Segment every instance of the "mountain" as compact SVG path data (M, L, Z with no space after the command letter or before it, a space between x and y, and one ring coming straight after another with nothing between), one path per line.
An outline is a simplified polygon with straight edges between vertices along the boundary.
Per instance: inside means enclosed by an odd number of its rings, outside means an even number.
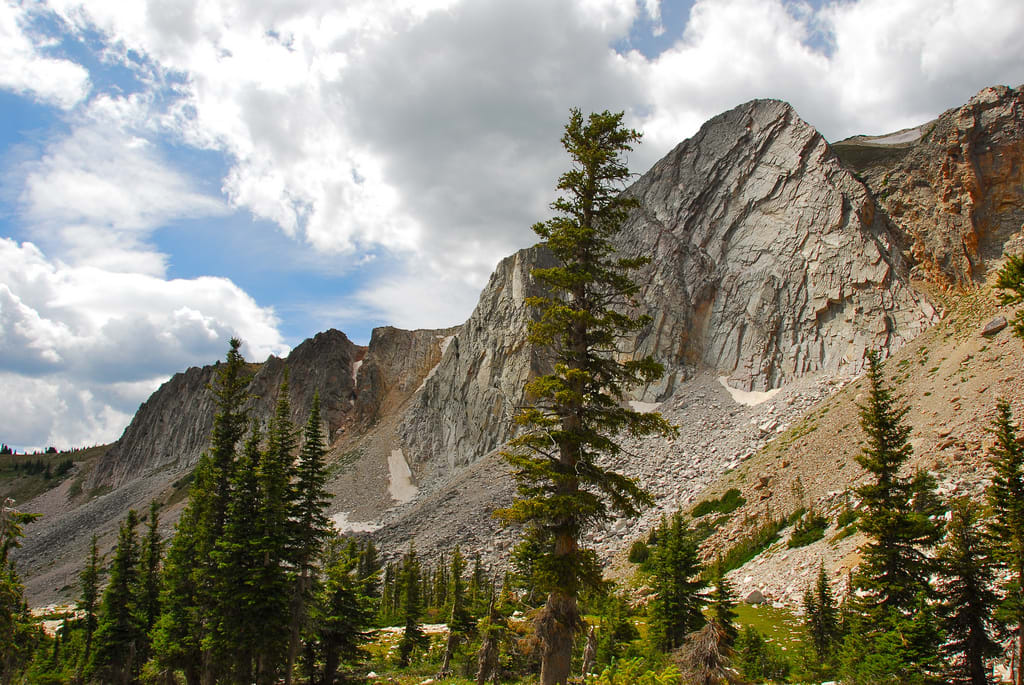
M642 286L637 307L654 321L621 345L623 359L652 354L667 367L663 381L636 390L631 400L641 407L658 406L685 429L675 441L632 444L634 457L620 465L653 489L660 506L638 522L618 522L592 535L606 556L625 544L627 530L640 531L655 513L685 505L728 471L763 453L785 430L860 373L866 349L894 355L935 324L951 303L944 290L973 290L1004 249L1023 245L1024 93L999 86L917 128L889 136L857 137L831 145L785 102L756 99L713 118L625 190L640 202L617 239L620 253L653 258L636 279ZM268 416L287 367L295 422L302 423L314 392L320 392L331 443L331 511L341 527L370 530L395 552L412 536L423 552L458 541L497 556L508 550L515 532L497 530L488 513L510 496L511 486L493 452L512 435L511 415L523 401L523 383L545 368L545 358L524 341L531 315L522 298L538 291L530 270L551 263L546 250L533 246L500 262L466 323L452 329L417 331L377 328L366 348L354 345L339 331L326 331L296 347L288 357L252 366L251 409L256 418ZM84 556L72 531L95 529L109 539L123 511L155 497L164 502L168 527L180 509L190 468L207 444L212 417L209 385L215 366L176 374L141 407L127 430L88 474L77 475L85 485L80 496L54 491L33 503L50 515L32 526L19 557L34 601L67 592L60 582Z

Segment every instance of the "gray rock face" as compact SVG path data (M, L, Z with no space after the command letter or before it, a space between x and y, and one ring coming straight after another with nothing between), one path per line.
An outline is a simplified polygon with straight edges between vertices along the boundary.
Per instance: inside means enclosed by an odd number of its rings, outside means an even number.
M825 140L784 102L759 100L741 106L709 121L695 137L680 144L627 190L641 202L617 237L621 254L651 256L652 262L635 276L642 287L637 309L653 316L653 324L622 345L624 360L651 354L666 367L666 376L655 386L636 389L636 400L663 400L697 365L729 377L730 385L746 390L768 390L815 371L854 372L862 365L866 349L890 351L912 338L937 317L929 302L909 286L897 236L865 186L842 165ZM453 340L433 377L429 379L406 417L401 436L409 455L448 470L471 462L511 437L510 418L522 400L523 381L538 370L538 358L524 341L530 315L522 298L536 288L529 271L551 257L534 248L505 259L493 274L474 313Z
M467 464L506 441L512 434L511 418L515 406L521 401L524 384L540 365L536 353L525 341L527 324L532 314L525 305L524 298L542 292L530 274L534 267L554 264L547 250L531 247L499 262L470 319L451 336L439 365L417 395L400 428L400 436L409 459L433 467L430 471L441 473Z
M174 376L164 384L141 406L122 436L97 466L87 484L89 488L104 486L116 487L145 473L164 468L177 469L192 466L208 446L215 410L214 398L208 387L216 378L216 365L195 367ZM365 349L352 344L342 332L332 329L308 339L294 349L285 360L273 357L260 365L251 365L253 376L248 388L251 399L248 406L253 417L266 420L272 415L286 367L289 374L292 419L298 426L305 424L314 393L319 392L324 420L330 435L340 427L353 407L355 396L355 384L352 374L353 362Z

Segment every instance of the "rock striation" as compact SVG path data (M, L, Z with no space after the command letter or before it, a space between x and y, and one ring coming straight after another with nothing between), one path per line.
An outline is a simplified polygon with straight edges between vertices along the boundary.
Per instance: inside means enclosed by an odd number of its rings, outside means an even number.
M88 488L117 487L134 478L158 469L178 470L194 465L208 445L215 412L215 401L209 387L216 377L216 364L177 373L142 404L122 436L97 465L87 483ZM287 368L293 421L298 425L305 424L314 393L320 394L323 417L330 435L343 425L354 404L356 390L351 367L366 349L355 345L341 332L333 329L318 334L300 344L284 359L271 356L265 363L249 365L252 376L247 392L252 398L246 403L253 419L266 421L272 416L279 388Z
M998 86L984 89L963 106L949 110L930 123L886 136L859 136L835 143L835 148L845 163L863 177L883 208L907 238L913 258L922 275L942 285L969 286L984 275L986 262L1000 257L1008 243L1018 252L1024 244L1024 89Z
M619 354L626 359L652 354L668 371L660 383L637 391L634 399L651 402L663 399L698 366L726 376L735 388L767 391L811 372L856 372L869 349L894 350L937 319L933 306L910 285L899 236L866 187L840 161L823 137L782 101L755 100L712 119L695 136L679 145L627 190L641 203L620 232L617 246L624 255L648 255L652 261L635 278L643 286L636 307L652 316L654 323L623 344ZM510 437L510 418L523 399L522 386L540 362L524 341L529 313L521 299L536 287L529 272L550 258L539 248L519 252L498 265L470 319L454 337L436 373L428 381L404 420L400 438L414 459L451 470L475 460Z

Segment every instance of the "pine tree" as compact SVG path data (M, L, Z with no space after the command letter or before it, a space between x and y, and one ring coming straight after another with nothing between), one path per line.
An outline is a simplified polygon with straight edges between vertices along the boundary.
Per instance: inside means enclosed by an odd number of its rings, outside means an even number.
M285 684L291 684L293 666L299 651L301 632L306 621L306 608L311 598L316 561L329 534L331 523L324 512L330 501L325 488L327 478L325 456L327 451L321 423L320 399L318 392L313 399L303 436L303 441L296 469L294 517L295 521L295 568L297 573L292 596L290 614L288 657L285 672Z
M117 685L126 685L134 680L141 665L138 661L139 652L145 639L144 628L138 615L136 590L138 583L140 551L135 529L139 521L135 510L129 510L126 520L121 524L112 562L109 582L104 592L95 635L95 649L92 655L89 672L105 682Z
M932 493L918 489L927 481L917 477L900 476L899 471L913 454L909 439L911 428L903 421L909 410L885 383L877 353L868 354L868 400L860 409L861 425L867 436L867 443L857 460L873 480L855 490L864 503L858 526L871 540L863 547L863 560L857 580L859 587L871 593L872 614L880 619L894 612L908 612L915 603L917 595L927 589L932 563L924 551L936 543L941 530L930 517L928 508L915 507L915 500L930 500Z
M711 581L712 589L708 597L709 609L709 620L716 624L721 634L721 639L726 648L731 649L736 641L738 630L735 623L737 616L735 609L736 603L735 595L731 584L726 577L723 563L720 558L714 566Z
M1004 305L1013 305L1024 302L1024 255L1010 255L998 274L996 288L1001 289L1000 302ZM1024 309L1017 313L1013 323L1014 334L1024 340Z
M219 666L208 649L214 643L211 631L227 607L217 602L214 592L219 585L214 550L222 535L230 499L237 447L244 435L248 419L244 405L248 380L244 358L240 354L241 341L233 337L224 364L218 365L216 382L212 388L216 409L210 449L202 455L195 469L188 503L180 518L168 548L164 571L164 586L161 597L161 614L154 632L154 647L159 663L167 673L182 668L188 685L196 685L202 680L210 684L218 677Z
M91 655L93 637L97 626L97 616L99 593L100 558L98 553L97 538L95 534L91 538L90 550L88 560L80 575L80 583L81 597L77 608L82 614L82 621L85 632L85 642L82 663L83 667L88 663Z
M876 682L886 673L897 682L926 682L937 673L937 648L941 643L936 620L929 601L935 593L929 582L935 564L925 552L938 541L942 528L933 520L937 509L936 498L931 490L934 480L926 475L902 476L899 471L911 457L910 428L904 420L909 409L885 383L877 353L871 352L868 356L868 399L860 408L861 425L866 435L866 444L856 461L869 473L870 481L855 490L863 502L858 526L870 539L861 549L862 563L854 579L854 588L863 595L854 602L850 633L844 642L842 659L844 679L853 682Z
M651 585L654 595L649 604L650 619L648 623L650 641L655 648L665 653L681 646L687 634L699 629L705 621L702 611L706 601L701 594L703 584L699 578L701 568L696 542L682 520L682 514L676 513L669 523L665 522L657 534L658 543L650 557Z
M598 581L593 553L580 545L585 526L609 518L612 511L630 517L652 500L633 480L597 464L597 456L622 452L614 437L622 431L637 435L671 432L671 426L658 414L642 414L623 406L628 388L660 378L664 369L651 358L618 362L616 345L624 336L649 324L649 317L633 318L614 308L628 306L640 289L627 274L650 261L644 257L615 259L612 240L637 200L619 191L630 174L621 158L641 136L638 132L622 127L623 113L590 114L586 121L578 109L572 111L561 142L572 159L572 167L559 178L558 189L566 193L551 204L558 216L532 227L557 261L557 266L532 271L537 282L548 289L548 296L527 298L528 305L541 309L540 319L530 324L529 342L553 353L553 372L534 378L525 389L534 404L520 411L515 422L526 430L511 441L504 458L514 467L520 497L499 516L535 530L548 549L540 561L548 597L535 625L542 645L541 685L565 682L569 675L573 636L582 625L576 601L580 591Z
M815 584L807 589L804 596L805 624L814 651L820 664L825 666L831 662L840 636L839 611L822 562L821 562Z
M146 535L142 548L141 557L139 611L145 633L148 637L154 626L159 615L160 575L160 565L162 554L162 546L158 530L159 518L157 501L153 500L150 505ZM148 643L146 653L142 656L148 656Z
M358 656L360 647L368 638L367 628L372 618L370 599L363 592L365 586L356 575L359 557L350 553L339 537L328 540L324 554L323 584L312 612L313 632L315 639L308 642L307 650L319 655L323 663L323 671L318 682L322 685L333 685L339 665Z
M979 506L965 496L951 502L951 516L944 545L940 548L937 557L942 578L940 589L941 602L938 613L947 639L942 651L951 659L950 683L972 685L987 685L988 679L984 661L1001 653L1000 645L992 639L993 611L997 604L994 562L981 528L981 511Z
M404 667L409 665L413 651L418 648L425 647L427 640L420 623L423 610L420 592L420 565L417 558L414 546L410 542L410 547L403 559L399 579L401 590L402 616L404 624L403 634L399 646L400 664Z
M18 682L21 675L30 663L35 650L43 641L43 632L29 612L24 596L24 588L8 556L9 550L20 546L20 539L23 535L23 526L39 516L15 510L13 499L5 498L0 504L0 683Z
M462 576L466 567L466 563L461 553L460 547L456 545L452 555L452 559L450 571L450 585L447 592L450 602L450 609L448 621L448 637L439 675L445 677L450 674L450 663L459 642L464 639L466 634L473 626L473 620L467 606L464 582Z
M993 471L992 481L987 491L987 499L992 512L992 519L989 524L989 536L995 557L1010 574L1010 581L1004 588L1005 598L1000 609L1000 615L1017 629L1017 645L1015 683L1024 683L1024 501L1024 446L1019 442L1009 402L1002 398L997 401L996 414L991 431L996 441L989 454L989 463Z

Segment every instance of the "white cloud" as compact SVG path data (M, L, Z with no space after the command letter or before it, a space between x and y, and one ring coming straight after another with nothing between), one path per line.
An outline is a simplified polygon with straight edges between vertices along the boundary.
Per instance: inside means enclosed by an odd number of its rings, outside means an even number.
M285 354L289 347L281 340L273 310L261 307L229 280L209 277L187 280L166 280L146 274L105 271L94 266L70 266L60 261L51 261L35 245L0 238L0 391L7 397L24 395L22 388L34 388L35 396L16 400L14 411L24 411L33 418L24 422L0 421L8 432L3 438L8 444L31 445L57 444L66 446L114 440L130 415L155 387L156 381L196 363L209 363L221 357L231 336L243 338L246 358L261 360L272 354Z
M3 67L0 71L0 88L26 94L64 109L69 109L86 97L90 89L90 81L87 70L71 61L46 56L40 48L45 47L47 40L29 30L32 12L22 3L7 0L0 4L0 63Z

